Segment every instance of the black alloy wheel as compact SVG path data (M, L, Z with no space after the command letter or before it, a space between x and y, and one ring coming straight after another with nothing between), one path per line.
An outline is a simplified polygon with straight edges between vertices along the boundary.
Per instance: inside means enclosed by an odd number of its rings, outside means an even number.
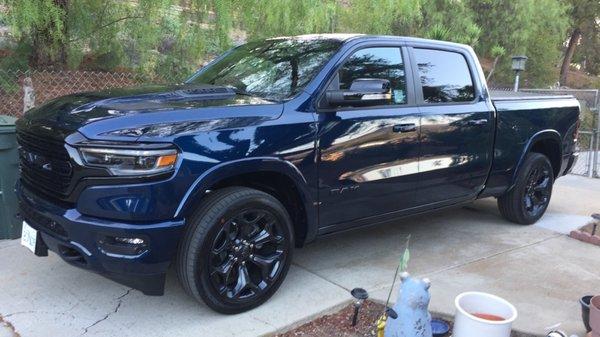
M526 157L518 172L513 188L498 198L498 205L501 215L512 222L525 225L532 224L541 218L545 212L550 202L554 180L554 173L553 168L548 158L544 155L540 153L529 153Z
M249 208L241 211L225 222L213 241L210 253L207 257L210 274L211 284L219 295L229 300L244 300L259 296L268 289L282 272L287 253L282 224L278 221L276 216L267 210L259 208Z
M228 187L211 192L203 199L199 208L188 218L186 230L180 244L177 262L178 277L185 291L218 312L229 314L234 314L249 310L263 303L272 296L284 280L291 263L294 241L291 219L285 207L273 196L264 192L244 187Z
M551 169L544 165L540 165L533 168L529 175L523 199L525 210L530 217L537 217L547 206L550 200L551 188L551 181L552 179L550 170Z

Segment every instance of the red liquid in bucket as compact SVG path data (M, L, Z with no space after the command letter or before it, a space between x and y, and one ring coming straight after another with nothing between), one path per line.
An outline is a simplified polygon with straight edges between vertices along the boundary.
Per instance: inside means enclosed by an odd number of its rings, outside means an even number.
M471 315L484 320L493 321L504 321L505 319L503 317L491 314L479 313L472 313Z

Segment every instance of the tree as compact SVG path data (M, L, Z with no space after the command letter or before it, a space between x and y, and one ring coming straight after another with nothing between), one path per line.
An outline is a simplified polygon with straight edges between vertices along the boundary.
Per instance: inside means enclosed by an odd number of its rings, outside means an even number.
M275 36L330 32L402 35L448 40L472 45L483 59L493 60L493 70L487 76L496 84L512 83L513 74L510 68L510 55L521 54L529 56L527 71L522 75L530 86L541 86L556 82L565 38L578 27L582 34L578 44L573 42L572 52L566 54L562 65L575 61L584 64L586 70L600 73L600 49L598 45L598 20L589 19L598 15L598 0L379 0L130 0L0 0L0 10L7 9L2 20L10 24L14 38L12 56L0 61L0 67L14 65L24 54L32 67L49 67L110 70L125 68L151 76L186 75L215 55L242 41Z
M422 16L420 0L391 0L387 1L373 0L356 0L350 1L340 9L340 31L370 34L387 34L414 35L418 30L418 26Z
M490 79L495 85L507 85L513 82L513 75L510 56L523 54L528 56L527 70L522 74L525 85L540 86L548 85L556 81L557 77L556 66L560 59L560 47L568 25L568 19L565 14L568 9L560 0L531 0L509 1L485 0L468 0L468 4L475 16L475 20L480 27L484 27L478 43L474 46L480 57L496 59L497 55L493 52L496 46L502 46L505 50L505 56L500 56L496 63L495 70Z
M233 0L143 0L131 1L109 0L0 0L7 7L6 19L18 44L30 46L29 64L33 67L86 68L109 70L118 67L135 69L147 74L181 72L187 72L196 67L211 45L217 53L230 46L229 33L232 19L230 15Z
M572 62L581 64L583 70L592 75L596 76L600 75L600 27L596 26L594 29L582 36L579 48L578 47Z
M7 19L13 28L13 32L18 39L25 40L32 45L32 61L37 64L44 65L49 65L57 61L64 62L66 58L65 47L68 32L65 23L67 15L68 0L6 0L5 5L8 9Z
M482 32L482 25L475 22L475 16L473 12L464 1L448 0L422 0L421 8L422 18L417 36L422 36L428 38L438 39L450 41L472 45L476 44Z
M239 14L238 20L240 28L246 31L250 39L262 38L285 35L295 35L302 34L335 32L337 27L339 4L336 0L247 0L238 2Z
M488 82L491 78L495 70L497 65L500 58L506 54L506 49L501 46L497 45L491 48L491 56L495 58L494 59L492 66L487 76L486 75L486 79Z
M569 69L576 50L578 46L582 41L582 36L585 36L588 47L592 47L592 51L598 49L598 45L595 44L598 40L600 21L600 1L596 0L568 0L571 6L568 13L571 20L571 24L567 47L565 51L561 67L560 76L560 83L566 86L567 82Z
M569 8L563 4L555 0L535 0L533 5L534 9L529 16L534 23L531 28L531 33L527 39L527 45L526 54L529 58L523 78L526 84L531 87L542 87L556 83L559 76L559 70L558 66L562 55L561 51L561 47L568 28L568 18L565 14Z

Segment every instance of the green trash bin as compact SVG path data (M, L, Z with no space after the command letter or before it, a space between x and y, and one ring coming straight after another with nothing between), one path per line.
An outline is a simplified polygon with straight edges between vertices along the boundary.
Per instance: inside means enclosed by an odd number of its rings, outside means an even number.
M18 148L16 140L15 125L17 118L10 116L0 115L0 239L14 239L20 237L21 233L21 221L17 219L18 205L17 198L14 189L19 174L18 165Z

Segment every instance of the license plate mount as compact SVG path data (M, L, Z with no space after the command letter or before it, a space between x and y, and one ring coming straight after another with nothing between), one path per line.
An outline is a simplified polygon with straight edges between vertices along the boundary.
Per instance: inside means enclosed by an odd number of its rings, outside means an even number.
M32 252L37 256L48 256L48 249L41 237L40 232L32 227L25 221L23 221L22 226L21 244Z

